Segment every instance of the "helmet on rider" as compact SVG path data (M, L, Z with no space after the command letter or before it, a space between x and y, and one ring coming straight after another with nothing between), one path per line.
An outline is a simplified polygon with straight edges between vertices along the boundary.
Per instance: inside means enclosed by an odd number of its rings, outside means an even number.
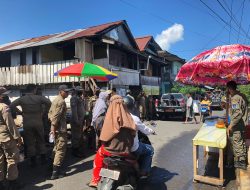
M130 112L133 111L135 102L134 101L131 97L127 96L126 95L123 99L124 103Z

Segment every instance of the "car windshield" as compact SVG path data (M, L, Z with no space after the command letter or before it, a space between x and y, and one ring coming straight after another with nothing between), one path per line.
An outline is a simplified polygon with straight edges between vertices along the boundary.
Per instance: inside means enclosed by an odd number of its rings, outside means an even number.
M164 94L162 97L162 99L170 99L171 96L174 96L175 99L182 99L183 97L183 95L181 94Z

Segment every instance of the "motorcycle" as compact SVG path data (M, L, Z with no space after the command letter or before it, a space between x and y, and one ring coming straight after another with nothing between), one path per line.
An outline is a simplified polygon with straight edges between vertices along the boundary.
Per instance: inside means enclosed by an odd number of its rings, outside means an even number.
M112 156L104 158L104 163L105 167L101 169L100 176L102 177L101 180L98 185L98 190L135 190L137 186L137 183L139 179L139 166L136 158L130 155L130 156L126 157L118 156ZM144 134L139 131L138 132L138 137L140 142L151 145L151 143L147 135Z
M206 117L210 115L209 108L208 110L208 105L206 104L201 104L201 117L203 122L204 122Z
M104 158L104 163L106 167L101 169L100 175L102 178L98 185L98 190L113 190L122 189L126 187L126 189L131 190L132 190L136 189L136 185L138 180L138 173L137 160L132 158L117 156L112 156Z

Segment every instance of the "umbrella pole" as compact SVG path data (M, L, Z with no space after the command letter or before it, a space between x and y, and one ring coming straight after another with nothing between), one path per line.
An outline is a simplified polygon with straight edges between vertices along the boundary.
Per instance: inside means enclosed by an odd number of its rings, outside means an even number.
M229 94L230 93L226 92L226 123L229 125L228 121L229 117Z

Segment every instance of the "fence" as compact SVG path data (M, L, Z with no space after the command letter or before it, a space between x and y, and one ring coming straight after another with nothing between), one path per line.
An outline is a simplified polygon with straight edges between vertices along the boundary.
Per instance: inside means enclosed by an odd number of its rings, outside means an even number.
M12 86L20 85L24 85L32 83L35 84L44 84L57 83L72 82L76 82L80 80L76 77L60 77L54 76L54 73L76 62L76 60L70 60L68 61L52 62L48 63L44 63L40 65L29 65L10 67L1 67L0 70L0 85L3 86L7 86L14 85ZM81 78L81 81L84 81L84 78Z

